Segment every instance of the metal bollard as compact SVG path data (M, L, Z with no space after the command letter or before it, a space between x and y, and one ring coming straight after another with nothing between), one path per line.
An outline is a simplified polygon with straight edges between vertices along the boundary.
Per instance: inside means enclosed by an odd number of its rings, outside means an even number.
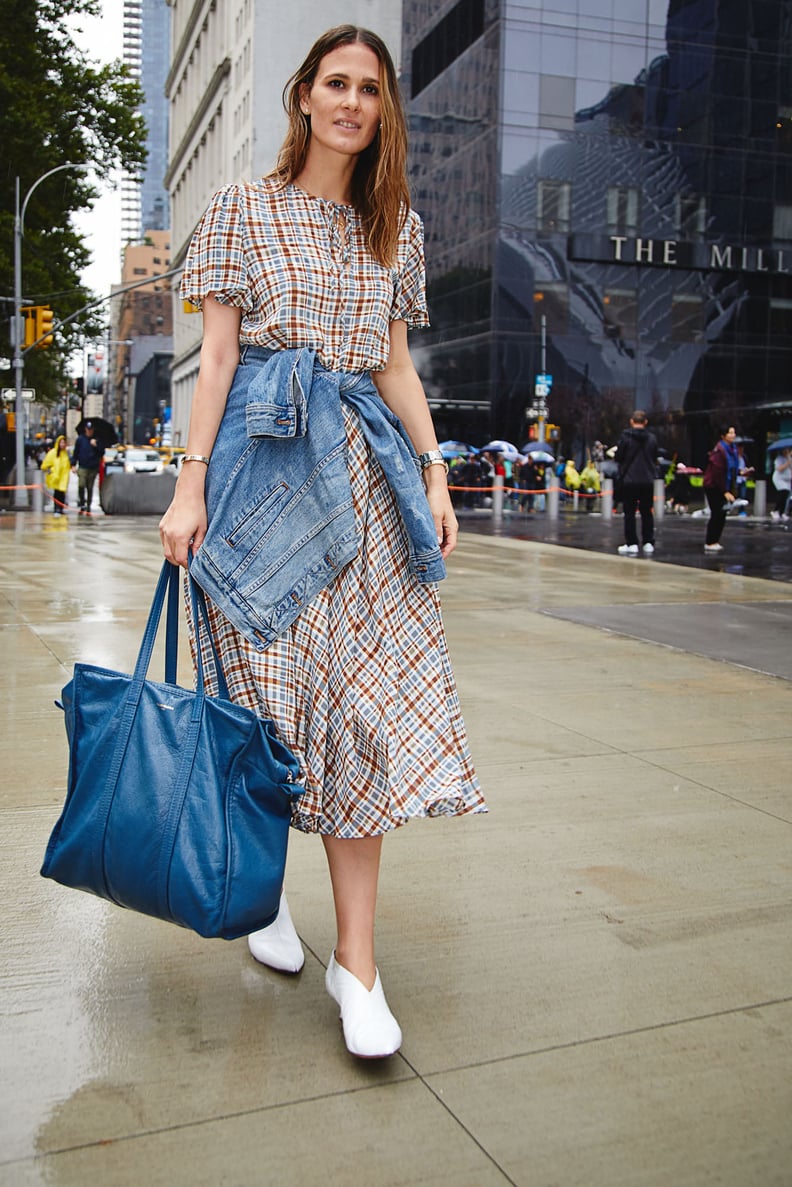
M609 523L612 518L613 512L613 480L605 477L602 481L602 494L601 507L602 515Z
M43 487L39 484L34 485L31 493L32 495L32 509L34 513L41 514L43 511Z
M663 479L654 479L654 516L657 523L663 520L665 508L665 483Z
M579 494L578 490L573 490L573 497L572 501L573 505L573 511L576 512L579 510Z
M503 481L501 476L495 475L493 482L492 517L494 522L501 522L503 517L504 491Z
M753 515L757 517L764 517L767 513L767 484L765 480L757 480L755 484L753 504Z
M556 483L554 475L547 479L551 484L547 489L547 514L549 519L557 520L559 516L560 490Z

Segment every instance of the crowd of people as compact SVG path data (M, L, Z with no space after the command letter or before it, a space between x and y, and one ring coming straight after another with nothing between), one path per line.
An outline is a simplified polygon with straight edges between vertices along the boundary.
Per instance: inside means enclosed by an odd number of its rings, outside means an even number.
M625 540L618 550L623 555L653 554L655 546L654 526L655 480L663 478L665 486L664 509L687 514L693 502L704 498L707 523L704 552L722 552L720 539L728 512L733 509L743 516L747 515L749 483L756 473L746 454L746 441L738 437L734 426L723 426L703 470L663 456L643 410L634 411L616 446L609 449L596 440L579 469L574 457L553 459L544 448L527 450L525 456L491 448L460 453L449 462L449 483L455 507L466 509L491 507L493 489L497 484L505 489L505 506L532 512L544 509L547 488L555 485L563 498L574 499L585 512L598 511L605 478L613 479L613 510L621 507L624 517ZM779 443L768 451L768 481L772 485L773 505L770 518L788 520L792 511L792 450Z

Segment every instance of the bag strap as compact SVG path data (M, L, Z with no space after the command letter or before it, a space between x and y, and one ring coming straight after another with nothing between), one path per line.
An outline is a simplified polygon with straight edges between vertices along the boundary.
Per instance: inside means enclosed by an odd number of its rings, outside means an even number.
M195 635L197 678L198 685L203 688L204 675L201 648L202 637L201 626L209 643L218 689L218 695L225 700L231 700L221 662L215 644L209 621L204 592L189 573L188 575L192 616ZM191 565L193 557L190 553L189 564Z
M165 560L157 583L133 675L134 680L141 683L146 679L167 593L168 597L166 620L165 660L165 679L167 683L176 685L180 580L180 568ZM209 642L220 697L229 701L230 697L221 662L212 636L203 592L190 575L190 593L192 613L196 642L197 685L202 695L204 674L201 649L202 633Z

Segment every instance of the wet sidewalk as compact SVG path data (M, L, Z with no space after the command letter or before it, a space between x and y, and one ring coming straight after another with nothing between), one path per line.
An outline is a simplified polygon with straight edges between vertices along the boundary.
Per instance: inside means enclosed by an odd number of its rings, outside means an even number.
M722 535L723 553L706 555L703 549L707 520L699 515L666 513L656 524L656 550L649 563L674 564L710 572L724 572L792 583L792 521L774 521L767 517L729 515ZM493 523L491 510L457 511L465 530L485 534L557 544L561 546L614 555L624 541L623 516L619 513L608 519L599 513L574 512L565 504L555 521L542 512L530 513L507 507L500 525ZM641 555L637 563L648 561Z
M442 590L450 644L475 758L492 808L488 817L412 822L384 845L377 955L388 997L405 1033L402 1052L386 1062L361 1063L348 1056L322 976L334 939L328 878L317 838L292 836L288 877L290 904L307 952L305 969L292 979L255 965L244 942L207 941L44 881L37 872L66 787L66 748L61 716L52 703L78 659L131 671L160 563L155 519L55 520L28 514L0 517L0 615L5 673L0 788L3 864L0 1185L199 1185L520 1187L789 1187L792 1162L792 822L789 639L792 587L703 565L632 562L608 553L466 532Z

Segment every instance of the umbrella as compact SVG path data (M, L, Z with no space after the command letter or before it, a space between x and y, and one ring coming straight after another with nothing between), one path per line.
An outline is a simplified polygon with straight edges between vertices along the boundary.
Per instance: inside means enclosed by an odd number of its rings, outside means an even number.
M769 452L782 449L792 448L792 437L784 437L770 443L767 447L767 451Z
M83 418L77 425L75 431L78 435L82 433L86 427L90 427L92 435L96 437L98 443L106 447L118 443L118 436L113 426L107 420L100 417Z
M440 442L438 447L441 453L446 457L453 458L478 453L478 449L463 442L452 440Z
M528 448L524 447L523 451L525 455L533 460L547 464L553 463L555 460L554 456L545 449L535 445Z
M520 452L517 447L507 441L499 440L495 440L482 447L482 452L487 451L500 453L510 460L514 460L518 457Z

